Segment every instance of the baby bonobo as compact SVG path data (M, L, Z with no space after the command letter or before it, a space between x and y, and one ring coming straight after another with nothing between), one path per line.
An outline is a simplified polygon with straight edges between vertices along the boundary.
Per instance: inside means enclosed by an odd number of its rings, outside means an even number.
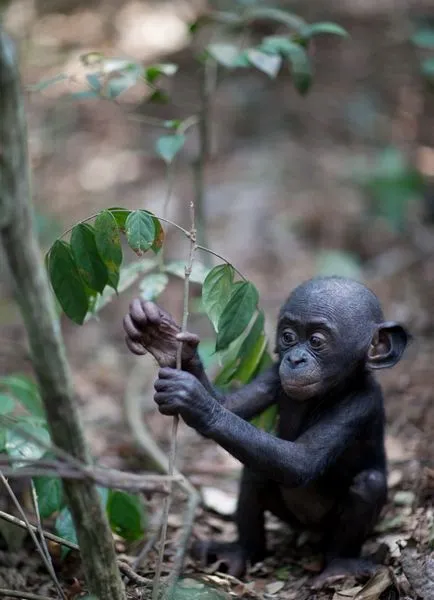
M360 558L362 544L376 523L387 496L384 432L385 420L381 388L373 377L372 370L394 366L401 357L408 339L405 329L397 323L385 322L377 297L362 284L346 278L324 277L310 280L297 287L280 310L277 326L276 351L278 358L274 365L243 388L226 395L218 391L209 382L197 352L199 337L190 333L182 334L171 316L153 303L134 300L124 321L127 346L136 354L152 353L161 367L155 385L155 400L162 414L181 416L186 423L204 436L213 439L244 465L241 481L236 518L239 539L235 543L198 542L193 551L206 562L221 560L230 574L241 577L247 565L262 560L266 554L264 512L268 510L293 526L314 529L322 533L325 569L316 579L316 587L345 574L366 575L373 571L374 564ZM277 434L272 435L254 427L248 421L273 403L278 403L279 415ZM183 341L182 372L174 369L178 339Z

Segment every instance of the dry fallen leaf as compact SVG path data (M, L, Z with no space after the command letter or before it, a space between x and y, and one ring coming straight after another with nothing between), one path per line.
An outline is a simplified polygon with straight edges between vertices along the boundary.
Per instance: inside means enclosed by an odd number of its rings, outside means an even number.
M235 496L228 494L217 488L211 487L204 487L201 489L204 504L207 508L225 516L231 516L235 513L237 500Z
M356 587L344 589L339 591L340 592L335 592L334 596L333 596L332 600L343 600L354 599L354 598L358 592L362 591L362 586L356 586Z
M375 575L369 580L355 596L353 600L379 600L381 593L393 584L393 582L389 569L384 567L377 571Z
M282 590L285 584L284 582L280 581L276 581L266 585L266 592L271 595L273 595L277 593L281 590Z

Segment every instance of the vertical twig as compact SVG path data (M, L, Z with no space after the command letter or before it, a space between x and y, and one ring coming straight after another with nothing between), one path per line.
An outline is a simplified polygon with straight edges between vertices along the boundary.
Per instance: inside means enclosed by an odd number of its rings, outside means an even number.
M206 60L203 66L202 73L202 79L200 83L200 100L201 104L198 124L199 140L199 149L198 156L194 164L195 186L195 198L194 202L195 220L195 227L197 230L197 240L200 245L207 246L205 207L205 173L206 167L210 154L210 98L215 85L216 65L208 60ZM209 257L207 254L204 261L209 264Z
M167 220L169 205L171 198L173 190L174 176L174 169L172 163L166 165L166 173L167 189L163 207L163 218ZM158 260L160 269L162 270L164 266L164 243L158 255Z
M15 506L21 516L32 539L35 545L37 550L41 557L51 577L60 596L63 600L67 600L67 598L61 587L51 562L47 557L37 538L35 533L29 522L25 513L16 496L2 472L0 470L0 478Z
M38 498L35 485L33 479L31 479L31 491L32 501L35 513L36 518L37 530L39 535L41 546L44 552L46 557L54 572L54 568L51 560L51 556L47 545L40 514L38 502Z
M194 255L196 248L196 234L195 203L192 199L190 202L190 217L191 221L189 254L185 269L183 307L183 313L181 331L186 332L189 313L189 287ZM164 498L163 513L163 520L160 539L159 555L153 585L152 600L157 600L159 592L160 584L161 572L163 564L165 547L167 534L168 520L172 497L173 486L170 484L168 497ZM169 475L173 474L175 470L175 466L177 447L177 434L179 422L179 417L177 414L173 419L171 437L171 444L169 458ZM182 364L182 343L179 343L176 359L176 368L181 370Z

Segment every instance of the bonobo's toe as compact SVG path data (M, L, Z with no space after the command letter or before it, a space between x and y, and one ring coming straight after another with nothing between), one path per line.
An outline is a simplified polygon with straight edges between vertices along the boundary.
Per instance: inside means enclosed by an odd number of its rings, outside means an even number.
M212 564L217 563L217 569L239 579L245 575L247 567L247 562L245 554L241 547L236 542L228 543L216 542L212 541L197 541L192 545L191 552L192 557L200 563L202 567Z
M317 590L332 584L340 580L351 576L356 578L361 577L370 577L381 567L370 559L354 558L338 558L331 561L320 574L313 579L311 583L311 588Z

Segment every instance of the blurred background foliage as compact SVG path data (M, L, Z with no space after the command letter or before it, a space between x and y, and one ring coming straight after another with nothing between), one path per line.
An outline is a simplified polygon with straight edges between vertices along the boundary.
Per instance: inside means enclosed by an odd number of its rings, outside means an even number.
M202 210L207 246L229 258L259 289L270 340L278 307L294 285L317 273L349 275L363 280L379 294L389 318L405 321L418 338L422 356L413 367L418 384L432 387L434 274L434 19L430 0L397 3L391 0L280 1L278 5L311 22L333 21L345 28L351 37L318 36L311 51L315 74L308 96L296 93L289 68L273 80L258 69L223 70L217 76L209 107L210 152L205 171L205 195ZM154 125L157 119L178 122L196 114L200 107L201 83L198 77L197 55L206 44L230 45L234 35L221 26L191 28L208 11L234 11L259 5L253 0L224 1L184 0L161 1L69 0L17 0L3 5L3 23L18 44L27 103L36 223L45 251L62 230L106 207L146 208L162 216L167 192L166 167L154 148L163 131ZM80 329L65 321L65 334L79 395L95 397L94 385L116 400L121 394L132 359L124 347L120 321L132 296L132 290L107 304L99 318ZM144 65L177 64L179 69L163 80L157 102L150 102L153 86L134 85L111 101L83 92L89 73L80 57L91 52ZM26 344L4 267L0 261L2 297L0 312L2 344L0 372L28 371ZM188 202L194 191L194 172L200 142L193 127L174 163L173 195L166 216L188 228ZM283 25L261 18L244 34L246 46L258 45L264 36L280 36ZM181 282L172 279L160 301L179 318L181 311ZM167 239L166 260L184 259L188 243L170 228ZM194 286L192 327L208 341L212 329L201 313ZM422 402L410 402L408 412L423 420L428 391ZM99 398L98 408L114 417L113 403ZM91 402L84 402L85 419L96 417ZM393 376L391 380L405 394L409 383ZM95 453L104 451L102 438L93 440ZM209 341L201 349L212 365ZM401 409L394 403L389 414L393 417Z

